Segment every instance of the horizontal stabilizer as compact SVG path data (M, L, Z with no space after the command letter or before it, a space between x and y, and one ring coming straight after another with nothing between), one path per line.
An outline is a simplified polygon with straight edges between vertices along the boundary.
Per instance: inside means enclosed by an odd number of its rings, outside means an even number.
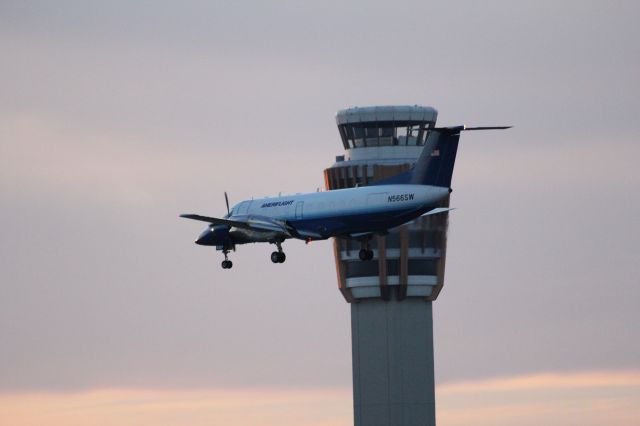
M457 125L459 126L440 127L436 127L428 129L428 130L432 131L448 133L457 133L461 131L478 130L500 130L512 128L514 126L481 126L471 127L464 125Z
M446 208L440 207L431 210L427 212L422 215L423 217L426 216L438 214L448 212L456 209L454 208Z

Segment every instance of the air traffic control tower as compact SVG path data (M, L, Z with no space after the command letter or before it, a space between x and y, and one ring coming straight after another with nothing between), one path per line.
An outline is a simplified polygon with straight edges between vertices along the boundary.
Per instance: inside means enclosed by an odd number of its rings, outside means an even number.
M419 218L391 231L385 236L375 236L368 244L374 255L372 260L359 260L360 241L333 239L339 290L351 307L354 420L356 426L418 426L435 425L435 391L432 304L442 289L444 278L448 213ZM430 128L435 126L437 112L434 108L421 106L376 106L341 110L335 118L346 154L337 156L335 164L324 171L325 183L328 190L366 185L373 181L392 176L410 169L420 155ZM448 196L440 206L449 207ZM440 155L436 150L431 155Z

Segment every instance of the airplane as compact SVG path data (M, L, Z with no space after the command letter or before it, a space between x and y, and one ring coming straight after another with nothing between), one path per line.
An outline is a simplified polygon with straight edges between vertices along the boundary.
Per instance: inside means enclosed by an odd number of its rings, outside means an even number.
M461 131L478 130L507 129L512 126L473 127L459 126L429 128L429 133L420 156L411 170L364 186L319 192L245 200L229 208L228 196L225 191L227 214L220 218L191 214L183 214L179 217L205 222L209 224L196 240L196 244L204 246L214 246L223 253L222 269L229 269L234 265L228 258L229 251L242 244L264 242L274 244L278 250L271 254L272 263L283 263L287 259L281 244L288 239L299 239L308 242L336 237L358 240L361 244L359 259L364 261L373 259L373 251L369 249L369 241L375 235L385 235L390 229L411 221L421 216L444 213L453 209L437 206L451 191L451 181Z

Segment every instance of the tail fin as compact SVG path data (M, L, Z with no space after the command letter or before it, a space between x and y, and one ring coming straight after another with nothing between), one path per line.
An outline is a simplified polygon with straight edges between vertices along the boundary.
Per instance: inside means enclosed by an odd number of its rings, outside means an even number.
M425 144L424 148L413 169L409 183L414 184L428 185L444 187L451 187L452 176L456 157L460 133L454 133L435 131L430 133Z
M468 127L463 125L461 126L431 128L422 152L417 161L413 170L373 183L373 185L380 185L398 183L405 183L437 186L450 188L451 184L458 146L461 131L476 130L491 130L508 129L512 126L498 126Z
M422 151L412 170L373 182L371 185L412 184L431 185L435 186L450 187L460 133L453 134L449 132L433 131L429 135Z

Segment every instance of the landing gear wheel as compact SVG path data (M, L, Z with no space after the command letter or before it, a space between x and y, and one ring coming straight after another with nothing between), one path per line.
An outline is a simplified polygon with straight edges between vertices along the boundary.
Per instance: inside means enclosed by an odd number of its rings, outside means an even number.
M277 249L277 251L272 252L271 257L271 261L274 263L284 263L286 259L286 255L285 254L282 250L282 244L283 240L278 240L271 242L276 245Z
M284 252L273 251L271 255L271 261L274 263L284 263L285 259L286 261L286 256Z
M373 252L372 250L364 249L364 248L359 251L359 256L360 260L365 261L374 259L373 258Z
M359 252L359 256L360 260L364 261L367 260L368 255L368 251L365 249L361 249Z
M224 269L228 269L232 268L233 264L232 261L228 260L228 256L229 250L226 246L223 250L224 259L221 264L222 268Z

